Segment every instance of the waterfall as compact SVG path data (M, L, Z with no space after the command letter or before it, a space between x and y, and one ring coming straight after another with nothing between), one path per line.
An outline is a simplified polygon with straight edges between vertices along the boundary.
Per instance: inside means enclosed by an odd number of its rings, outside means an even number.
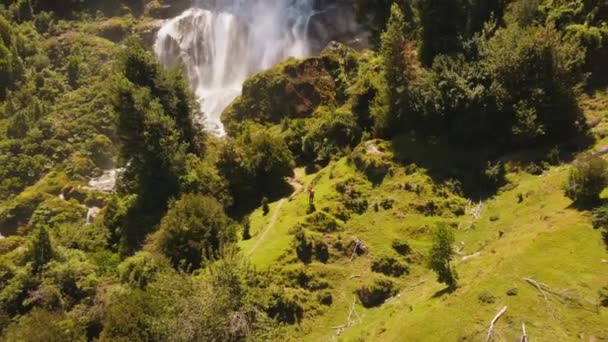
M175 18L166 21L157 34L154 50L162 64L166 67L184 66L189 81L199 101L204 118L200 118L206 129L218 135L223 135L224 131L220 119L222 112L240 94L244 80L253 73L269 68L276 63L289 57L303 57L310 54L310 46L307 37L309 19L314 15L313 4L314 0L209 0L199 2L194 6Z

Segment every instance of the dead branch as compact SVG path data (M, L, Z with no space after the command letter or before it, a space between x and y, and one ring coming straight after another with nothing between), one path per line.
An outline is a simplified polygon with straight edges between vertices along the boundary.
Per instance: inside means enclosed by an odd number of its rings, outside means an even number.
M347 319L345 324L343 324L338 326L332 327L332 329L336 329L336 336L340 336L344 331L346 329L352 326L354 322L353 321L353 314L357 316L359 322L363 322L362 321L355 308L356 302L356 297L355 297L352 304L351 305Z
M461 262L462 260L463 262L473 258L479 257L481 254L481 252L477 252L469 255L466 255L461 258Z
M362 276L360 275L351 275L349 278L349 280L351 280L355 278L359 278Z
M522 320L522 336L520 342L528 342L528 339L526 331L525 323Z
M524 280L534 287L540 292L543 297L547 307L549 310L551 314L554 319L558 319L557 313L556 313L551 304L546 293L545 289L550 287L546 285L530 278L524 278ZM552 293L554 292L549 292Z
M487 336L485 341L488 342L491 338L493 336L495 324L500 318L507 310L507 306L504 306L494 317L490 323L490 327L489 325Z
M476 205L471 201L468 202L466 210L472 217L474 222L480 219L482 215L483 206L483 202L480 200Z
M365 254L366 248L362 241L354 236L352 239L355 244L353 248L353 252L350 257L349 262L351 262L358 253L357 253L360 249Z

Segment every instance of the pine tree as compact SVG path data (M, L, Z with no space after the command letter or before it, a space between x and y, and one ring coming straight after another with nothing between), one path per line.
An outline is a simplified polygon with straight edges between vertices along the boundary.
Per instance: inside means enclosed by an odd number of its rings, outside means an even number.
M388 104L387 121L381 125L390 130L399 119L407 106L408 100L408 83L412 76L411 67L407 52L406 21L400 7L395 2L391 8L391 14L385 31L381 36L381 54L383 58L384 68L384 75L386 82L386 93Z
M35 273L41 272L43 268L53 257L53 250L48 232L45 227L40 227L35 231L34 236L32 240L32 257L33 269Z

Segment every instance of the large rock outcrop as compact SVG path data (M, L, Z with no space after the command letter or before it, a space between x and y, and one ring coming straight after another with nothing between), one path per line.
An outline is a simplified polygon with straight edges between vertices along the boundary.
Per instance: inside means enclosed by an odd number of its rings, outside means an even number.
M254 75L245 81L242 94L223 112L222 121L228 134L236 134L244 121L251 121L263 124L279 124L283 118L302 118L311 117L319 106L336 107L346 98L346 89L354 83L359 63L359 54L354 50L338 43L332 43L318 56L300 60L296 59L290 59L267 70Z

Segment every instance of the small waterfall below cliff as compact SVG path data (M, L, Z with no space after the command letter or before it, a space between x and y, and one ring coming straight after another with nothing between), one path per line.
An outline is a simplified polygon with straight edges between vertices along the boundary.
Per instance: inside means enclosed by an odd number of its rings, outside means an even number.
M242 85L246 78L254 73L268 68L276 63L289 57L303 57L310 54L310 45L307 38L309 20L314 13L313 6L314 0L210 0L198 2L196 6L187 10L179 16L165 22L158 33L154 49L162 64L167 67L183 66L192 87L201 104L201 110L205 117L201 119L207 129L222 136L224 132L220 119L221 113L241 92Z

